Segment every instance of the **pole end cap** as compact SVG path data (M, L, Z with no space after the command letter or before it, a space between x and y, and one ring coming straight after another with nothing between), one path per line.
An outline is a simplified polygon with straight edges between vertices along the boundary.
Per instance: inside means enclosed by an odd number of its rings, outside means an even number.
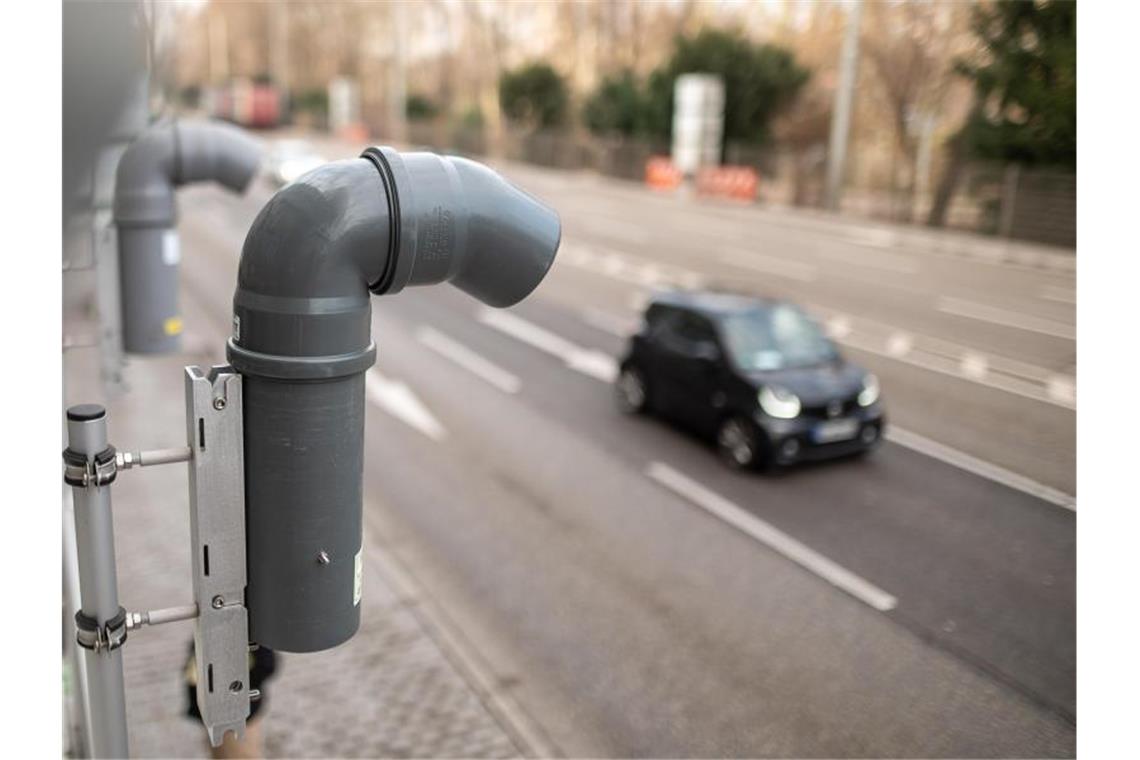
M98 404L81 404L70 407L67 411L67 419L71 421L84 422L96 420L104 417L106 413L104 407Z

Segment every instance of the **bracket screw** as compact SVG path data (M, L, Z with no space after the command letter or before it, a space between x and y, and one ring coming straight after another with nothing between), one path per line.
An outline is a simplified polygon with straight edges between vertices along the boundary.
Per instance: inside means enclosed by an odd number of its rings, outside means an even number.
M230 692L235 694L240 693L243 687L243 683L238 680L234 680L229 686Z
M318 563L322 565L326 565L330 564L330 558L327 552L321 549L317 556Z
M213 400L213 404L214 409L219 410L223 410L226 406L226 400L222 397L218 397Z
M220 595L212 597L211 606L215 609L220 609L224 606L225 602L224 598Z

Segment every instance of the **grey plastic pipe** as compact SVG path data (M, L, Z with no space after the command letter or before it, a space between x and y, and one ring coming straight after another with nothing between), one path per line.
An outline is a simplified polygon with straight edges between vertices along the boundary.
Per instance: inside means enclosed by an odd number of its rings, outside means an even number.
M326 650L351 638L360 621L365 371L374 363L376 351L371 334L370 294L395 294L407 286L450 282L490 306L507 307L529 295L549 270L560 241L560 221L555 211L480 164L460 158L369 147L360 158L325 164L278 191L254 220L243 247L234 302L233 334L226 350L230 362L243 376L248 583L246 599L252 641L276 649L295 652Z
M178 301L180 246L175 228L177 217L175 190L185 184L212 180L235 192L244 192L262 159L260 144L238 128L220 123L163 123L149 127L126 149L117 167L113 212L118 237L123 340L126 352L149 354L178 351L182 327Z

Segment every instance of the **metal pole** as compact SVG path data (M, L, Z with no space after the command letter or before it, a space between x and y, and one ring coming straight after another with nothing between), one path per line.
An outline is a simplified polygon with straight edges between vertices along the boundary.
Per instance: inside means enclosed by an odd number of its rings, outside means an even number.
M1020 171L1020 164L1007 164L1004 173L1001 200L1001 206L999 226L999 235L1007 239L1011 237Z
M406 109L407 63L406 36L406 6L404 2L398 1L389 5L392 16L392 49L393 59L388 70L389 142L402 143L407 140Z
M826 184L825 206L831 210L839 210L855 87L859 50L859 34L862 5L862 0L855 0L850 9L845 37L841 53L839 79L833 110L829 145Z
M69 478L68 482L73 488L75 525L80 584L81 614L95 623L99 631L111 630L107 623L117 620L122 612L118 599L110 489L115 459L107 441L106 412L100 405L88 404L71 407L67 413L68 451L77 458L82 457L91 476L78 481ZM121 649L115 643L84 649L87 678L92 753L93 757L126 757L128 752L124 683ZM105 457L109 450L111 455L111 475L108 480L99 475L99 455Z
M132 95L117 118L106 143L100 150L94 166L92 216L92 251L96 273L96 295L98 308L101 375L107 397L113 397L126 389L121 373L125 362L123 353L119 259L116 228L113 219L112 207L115 193L115 175L120 158L137 135L145 129L149 112L148 91L149 78L142 73L134 83Z

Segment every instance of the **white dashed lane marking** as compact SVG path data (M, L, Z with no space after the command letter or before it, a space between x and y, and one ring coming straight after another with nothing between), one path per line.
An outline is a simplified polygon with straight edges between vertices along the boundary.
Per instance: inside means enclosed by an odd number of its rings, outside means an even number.
M416 338L426 346L452 361L493 386L508 394L516 394L521 388L521 382L518 377L481 356L475 352L431 327L423 326L416 331Z
M1069 340L1076 340L1076 329L1074 325L1034 316L951 297L941 297L938 302L938 310L944 313L993 324Z
M616 363L612 357L602 352L581 347L541 327L508 312L486 309L480 312L478 319L484 324L562 360L569 368L604 382L611 382L616 376Z
M376 368L366 372L366 391L368 399L386 412L435 441L440 441L446 438L446 431L440 422L409 388L406 384L384 377Z

